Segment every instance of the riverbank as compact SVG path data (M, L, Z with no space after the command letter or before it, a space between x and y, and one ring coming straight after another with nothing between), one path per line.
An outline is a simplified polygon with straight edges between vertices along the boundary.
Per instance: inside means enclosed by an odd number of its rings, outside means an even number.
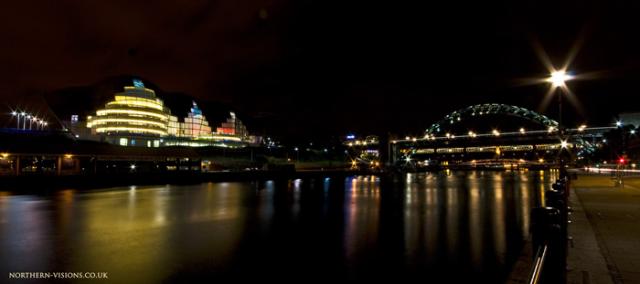
M637 201L640 196L640 177L626 178L624 188L618 185L607 175L599 175L591 173L582 173L572 182L569 204L572 208L572 213L569 218L571 222L568 227L569 241L567 260L567 283L571 284L614 283L640 283L640 230L637 225L640 219L640 205ZM529 241L516 263L506 283L528 283L532 264L532 253Z

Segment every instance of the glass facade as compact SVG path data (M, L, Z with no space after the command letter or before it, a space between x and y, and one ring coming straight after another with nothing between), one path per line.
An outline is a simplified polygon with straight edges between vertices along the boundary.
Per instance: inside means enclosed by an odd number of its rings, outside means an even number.
M228 118L226 122L224 122L218 127L216 131L218 134L231 135L239 137L243 139L247 137L248 133L246 128L244 124L237 118L234 112L230 112L230 118Z
M178 136L183 137L187 137L196 138L205 136L209 136L212 134L212 130L206 118L195 102L192 102L193 106L190 110L191 110L187 117L185 117L184 122L179 124L180 128Z

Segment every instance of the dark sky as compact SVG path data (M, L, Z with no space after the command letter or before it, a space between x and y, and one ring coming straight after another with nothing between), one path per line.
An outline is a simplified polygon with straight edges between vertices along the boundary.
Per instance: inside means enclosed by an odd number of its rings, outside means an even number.
M598 74L594 79L570 82L570 87L583 105L582 114L569 104L565 104L567 124L587 122L594 124L608 123L619 111L640 111L637 84L640 73L640 10L637 1L380 1L247 0L243 1L67 1L10 1L0 9L0 92L8 105L27 104L33 96L75 86L88 86L111 76L136 75L151 81L167 92L183 92L201 100L221 102L232 106L262 131L287 136L336 135L352 131L363 133L419 133L450 111L477 103L499 102L538 109L548 85L519 86L519 79L544 76L548 73L533 47L538 44L544 48L555 65L561 65L577 41L580 49L569 68L576 73ZM542 111L554 118L557 114L554 105Z

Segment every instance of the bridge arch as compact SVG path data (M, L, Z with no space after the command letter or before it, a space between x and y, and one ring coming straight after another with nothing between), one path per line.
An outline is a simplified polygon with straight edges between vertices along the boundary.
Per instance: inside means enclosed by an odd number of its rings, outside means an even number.
M470 118L478 116L491 115L506 115L521 118L538 124L546 128L553 127L558 127L558 122L546 116L525 108L511 105L491 103L486 104L479 104L466 107L452 112L448 114L443 118L437 122L433 124L426 130L426 134L432 134L434 135L442 132L445 128L453 125Z

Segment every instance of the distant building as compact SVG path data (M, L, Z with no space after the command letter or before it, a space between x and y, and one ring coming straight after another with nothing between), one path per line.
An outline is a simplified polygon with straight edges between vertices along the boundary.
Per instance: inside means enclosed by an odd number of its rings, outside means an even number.
M237 135L225 133L214 133L208 123L208 122L194 101L190 112L183 122L178 123L179 127L175 135L171 135L165 139L163 145L166 146L182 146L197 147L206 146L229 147L244 147L252 142Z
M191 110L187 117L186 116L183 123L179 123L179 130L177 136L182 137L188 137L195 138L203 136L208 136L212 134L212 130L208 122L195 102L193 102L193 107L189 110Z
M156 97L155 93L152 89L145 88L143 83L137 79L133 81L134 86L124 86L124 92L115 94L115 99L107 103L104 109L97 110L95 116L89 116L87 119L87 127L91 128L94 134L102 136L105 141L124 146L153 146L158 147L160 144L160 138L169 135L169 124L171 113L169 109L164 105L163 101Z
M244 147L248 144L261 143L260 137L250 136L245 126L236 116L234 112L230 112L230 117L218 127L216 132L213 131L202 111L194 101L190 110L182 122L166 107L161 99L157 98L154 91L145 87L141 80L133 80L133 86L125 86L123 92L116 93L113 101L108 102L103 109L98 109L94 116L88 116L86 124L79 122L78 117L74 115L66 127L74 133L82 133L83 139L99 140L123 146L159 147L164 146L193 146ZM79 128L90 129L90 133L85 133Z
M236 116L235 112L230 112L230 118L227 119L227 121L222 123L220 127L217 128L216 132L219 134L234 135L240 137L244 139L249 135L245 126Z

